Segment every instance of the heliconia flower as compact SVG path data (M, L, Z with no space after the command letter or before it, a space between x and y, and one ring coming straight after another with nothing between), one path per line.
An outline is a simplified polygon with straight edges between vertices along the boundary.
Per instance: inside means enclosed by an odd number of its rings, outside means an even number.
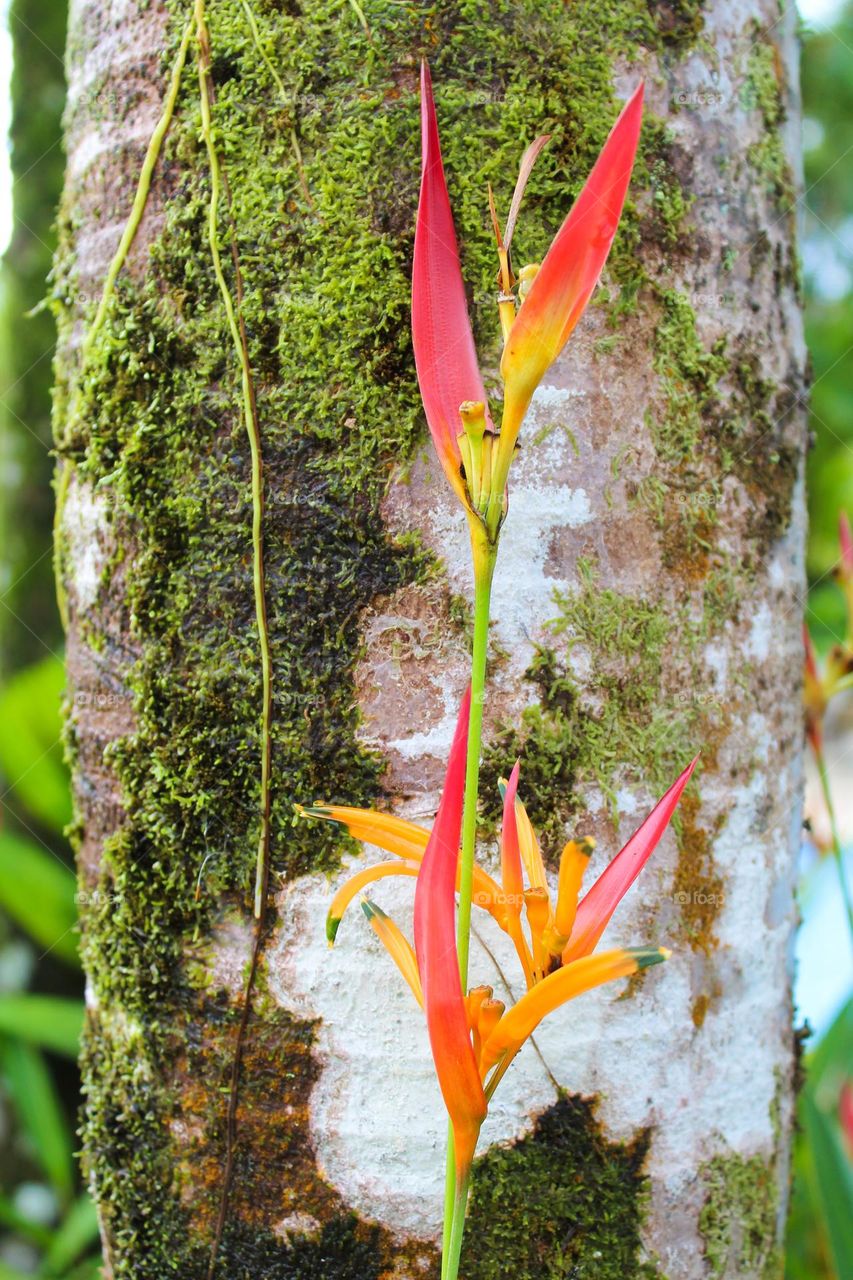
M853 1080L847 1079L842 1086L839 1097L838 1111L841 1127L847 1146L849 1156L853 1161Z
M804 622L802 631L804 651L804 670L803 701L806 725L806 732L809 742L816 754L820 754L822 749L822 725L827 703L827 698L823 679L820 674L814 649L808 628Z
M498 487L508 471L518 433L533 394L548 368L561 352L586 307L600 277L615 236L631 176L640 134L644 88L641 83L621 112L585 184L552 243L527 292L505 344L500 370L505 383L504 409L495 478Z
M848 672L853 663L853 538L849 519L846 512L842 511L839 518L840 561L837 567L837 579L845 595L847 620L844 655L848 665Z
M643 85L638 88L621 113L582 190L540 266L526 266L515 277L508 255L526 182L535 160L550 136L539 137L526 149L505 230L502 234L490 190L490 207L497 240L501 286L498 303L505 344L500 370L506 386L501 431L496 434L478 366L442 160L429 69L423 63L421 80L422 172L415 240L412 295L412 334L419 385L429 427L441 465L471 518L479 517L493 544L506 510L506 479L521 424L536 386L564 346L589 301L608 256L622 210L638 144L642 113ZM517 284L520 307L518 314L512 290Z
M364 905L368 918L416 996L426 1009L437 1073L454 1127L460 1174L472 1156L482 1118L482 1100L473 1083L472 1063L488 1100L516 1054L547 1013L584 992L662 961L670 954L659 947L619 948L601 953L593 952L614 912L658 844L698 761L691 762L581 899L582 882L595 842L586 838L568 840L562 852L554 901L537 837L518 793L520 766L516 763L503 789L503 817L500 842L501 884L475 866L473 903L488 912L514 944L528 991L508 1011L488 987L474 987L464 997L459 978L455 934L455 910L467 716L467 698L460 713L440 808L432 833L391 815L329 805L300 810L302 816L338 820L349 832L396 855L399 861L384 863L386 874L412 875L415 849L420 867L417 876L415 919L416 951L374 903ZM346 905L364 883L379 877L375 866L358 873L335 895L335 903Z
M458 438L463 429L459 406L466 402L483 406L488 430L494 430L488 418L487 399L480 372L467 306L448 191L443 168L429 69L424 61L421 71L422 172L415 238L412 292L412 335L418 381L429 428L440 463L464 505L470 506L466 483L461 473L462 459Z
M471 1163L487 1105L472 1044L466 1002L462 990L456 938L456 892L470 706L470 688L462 703L450 755L443 794L417 880L414 907L415 950L422 987L429 1035L437 1077L453 1129L457 1182L460 1186Z

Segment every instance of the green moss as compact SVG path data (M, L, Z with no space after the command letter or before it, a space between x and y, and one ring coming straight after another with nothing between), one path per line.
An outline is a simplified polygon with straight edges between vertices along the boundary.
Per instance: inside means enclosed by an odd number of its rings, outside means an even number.
M540 1116L532 1133L509 1146L494 1147L476 1163L462 1271L467 1280L514 1280L518 1277L534 1277L543 1280L650 1280L659 1274L653 1263L640 1261L640 1233L648 1186L643 1167L649 1140L645 1131L628 1144L608 1142L599 1129L591 1101L580 1097L565 1096ZM513 1205L512 1217L505 1211Z
M540 257L613 122L612 61L641 49L673 56L693 42L702 20L698 3L471 0L415 7L375 0L367 37L350 5L311 0L300 8L255 0L264 48L285 82L284 100L257 50L239 0L210 5L216 135L229 179L246 293L244 312L258 396L268 501L264 532L274 681L272 850L274 880L334 866L341 850L332 830L290 824L291 801L318 796L366 804L380 793L381 762L360 746L353 684L361 612L371 601L427 574L428 564L410 543L390 544L377 511L392 466L409 459L423 435L408 334L409 277L418 170L417 58L427 52L433 65L444 150L478 336L486 349L496 342L493 253L483 193L490 179L505 209L522 143L545 129L555 136L530 184L517 240L519 258ZM214 903L247 904L257 836L259 673L251 587L249 466L245 432L238 414L238 373L206 244L207 165L200 143L194 68L188 67L159 179L169 199L165 225L150 247L146 278L124 275L83 375L60 362L56 407L57 446L64 463L108 498L121 547L105 573L100 607L75 623L92 648L126 672L125 641L139 657L129 675L136 731L111 749L109 762L121 782L126 820L104 849L102 890L85 921L87 967L104 1014L88 1039L86 1141L89 1170L109 1228L115 1277L203 1276L221 1173L223 1100L233 1048L238 1001L209 991L192 960L196 941L210 931ZM254 1028L243 1076L244 1161L222 1251L224 1274L370 1278L392 1244L352 1221L314 1166L306 1122L313 1027L275 1021ZM648 216L630 206L611 259L614 317L637 306L645 278L636 253L643 240L675 245L685 203L670 167L665 130L650 117L645 129L635 188L655 186ZM569 1139L562 1113L529 1147L547 1159L547 1140L573 1142L575 1171L591 1160L615 1190L606 1218L630 1226L621 1257L632 1256L642 1202L635 1155L604 1145L581 1119ZM281 1187L315 1205L320 1231L288 1247L268 1230ZM77 289L68 215L55 277L55 299L66 338ZM639 649L632 722L661 742L648 691L656 675ZM169 1124L192 1114L204 1179L181 1174L187 1145L174 1143ZM631 615L639 643L662 653L660 622L634 602L609 602ZM186 1045L199 1096L184 1097L170 1069ZM570 697L566 676L554 667L552 710ZM271 1118L263 1103L278 1092L295 1108ZM109 1029L111 1019L134 1026L133 1043ZM496 1224L512 1220L514 1201L502 1201Z
M777 1240L777 1213L778 1183L774 1164L759 1155L748 1158L734 1154L715 1157L702 1170L708 1196L699 1217L699 1228L704 1240L706 1257L712 1278L736 1276L749 1280L779 1280L783 1274L784 1262Z
M748 1280L780 1280L784 1272L784 1257L779 1241L779 1152L784 1149L785 1135L782 1128L781 1107L787 1086L783 1072L777 1067L774 1071L775 1089L769 1107L769 1116L776 1146L770 1157L758 1154L748 1157L733 1152L717 1155L700 1168L699 1173L706 1191L706 1198L698 1222L705 1248L705 1255L713 1280L736 1276Z
M571 596L555 595L559 612L550 625L554 646L540 649L526 675L538 691L538 702L524 711L520 725L506 724L485 751L483 793L487 807L496 791L498 777L505 776L518 754L524 760L520 792L551 857L559 853L568 824L575 822L583 804L583 788L592 784L602 789L616 817L616 787L640 781L662 793L691 756L705 733L711 707L698 698L675 699L665 693L666 680L704 634L704 624L693 622L686 608L682 612L678 655L671 650L672 614L665 605L600 587L591 561L578 561L579 587ZM592 666L582 681L574 674L571 659L576 648ZM499 815L496 804L485 811L493 823Z
M760 30L757 26L747 61L746 81L742 95L745 107L760 112L762 127L761 138L749 148L748 158L780 205L788 214L795 197L794 183L785 151L781 128L786 118L782 94L783 70L779 52L776 46L763 38Z

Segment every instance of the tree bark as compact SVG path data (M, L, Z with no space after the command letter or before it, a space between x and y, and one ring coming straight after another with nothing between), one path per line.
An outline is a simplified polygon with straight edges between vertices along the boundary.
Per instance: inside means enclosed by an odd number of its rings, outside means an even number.
M605 989L555 1015L510 1071L484 1133L463 1268L465 1277L767 1277L780 1274L794 1066L790 976L801 779L799 614L803 588L804 361L795 247L798 182L795 14L769 3L522 0L408 6L208 0L215 146L227 183L216 213L227 288L241 301L264 458L266 597L273 666L272 883L244 1035L241 1029L255 940L251 901L261 802L261 671L252 587L250 461L235 353L206 235L211 166L202 140L194 42L137 234L97 333L91 326L166 92L189 6L75 0L69 27L68 167L56 280L62 304L56 402L60 589L68 625L70 746L74 764L89 1000L84 1157L101 1214L108 1276L357 1277L436 1275L444 1119L419 1016L355 911L328 952L322 921L347 848L330 830L292 822L293 801L377 802L429 821L467 668L468 554L463 520L423 439L408 333L408 289L418 174L417 59L429 56L472 313L487 370L499 356L485 182L505 209L522 149L540 131L555 135L529 186L516 252L540 259L629 90L644 75L649 106L631 200L596 301L536 398L511 478L510 509L497 568L484 771L484 840L490 849L497 778L522 754L521 790L551 861L567 833L595 834L597 870L697 749L702 763L679 819L607 934L614 943L667 943L674 957L626 992ZM471 972L501 988L504 956L483 925ZM410 884L380 896L405 922Z

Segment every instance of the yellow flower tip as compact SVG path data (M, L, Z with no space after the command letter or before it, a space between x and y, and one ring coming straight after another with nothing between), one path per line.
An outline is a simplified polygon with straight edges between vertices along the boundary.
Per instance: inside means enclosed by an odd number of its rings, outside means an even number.
M485 405L483 401L463 401L458 408L465 432L469 436L481 439L486 430Z
M531 928L536 935L541 935L548 924L550 913L549 895L547 889L542 887L532 887L524 891L524 899L528 918Z
M518 273L518 291L520 300L523 300L527 294L540 268L540 263L534 263L523 266Z
M672 953L671 949L664 947L659 948L662 960L666 961L671 957Z
M472 1031L478 1031L480 1010L484 1003L492 998L493 990L492 986L483 985L470 988L466 1000L466 1004L469 1026Z
M505 1012L505 1005L502 1001L490 998L483 1001L479 1010L477 1030L482 1044L486 1042Z

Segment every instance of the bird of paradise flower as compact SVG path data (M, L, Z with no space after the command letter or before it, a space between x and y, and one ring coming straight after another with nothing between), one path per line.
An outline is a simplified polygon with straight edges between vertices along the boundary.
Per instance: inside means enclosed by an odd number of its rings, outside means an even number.
M361 890L389 875L415 876L414 947L376 903L364 900L365 913L425 1011L436 1072L450 1120L441 1280L457 1280L473 1154L492 1094L517 1053L547 1013L585 991L666 959L665 948L618 949L594 954L595 947L614 910L659 840L694 766L685 771L580 903L581 881L592 843L570 840L562 854L556 900L552 901L536 836L518 795L518 764L504 787L500 884L475 862L479 770L491 589L501 530L508 512L507 478L523 421L539 382L562 350L592 296L616 234L639 142L643 95L641 83L620 114L588 178L542 262L513 271L510 249L526 183L548 136L537 137L524 154L505 227L499 224L491 189L488 194L499 262L497 306L504 343L500 368L504 392L500 431L493 424L474 343L441 154L429 69L424 62L421 79L422 169L413 261L412 334L417 375L426 418L441 466L466 513L471 537L474 589L471 685L460 710L439 809L431 832L389 814L325 805L298 809L300 815L339 822L354 836L381 847L398 859L361 869L334 897L326 927L332 942L345 909ZM508 1010L486 986L467 989L471 905L486 909L514 943L528 991Z
M518 761L503 788L503 817L500 838L500 880L478 865L474 874L474 903L486 912L514 943L527 990L509 1009L484 985L462 990L456 935L456 897L471 690L461 704L438 812L431 831L389 813L334 805L296 806L299 816L336 822L353 836L397 857L359 870L336 892L327 916L327 936L332 945L347 907L368 886L390 875L415 877L414 948L397 924L372 900L362 899L363 911L425 1013L437 1078L452 1125L460 1238L471 1165L488 1104L510 1064L545 1016L587 991L665 960L670 953L663 947L616 948L601 952L594 951L616 908L654 851L694 770L693 760L582 898L579 891L594 842L586 839L568 841L561 855L556 896L553 900L536 834L517 792L520 769Z

